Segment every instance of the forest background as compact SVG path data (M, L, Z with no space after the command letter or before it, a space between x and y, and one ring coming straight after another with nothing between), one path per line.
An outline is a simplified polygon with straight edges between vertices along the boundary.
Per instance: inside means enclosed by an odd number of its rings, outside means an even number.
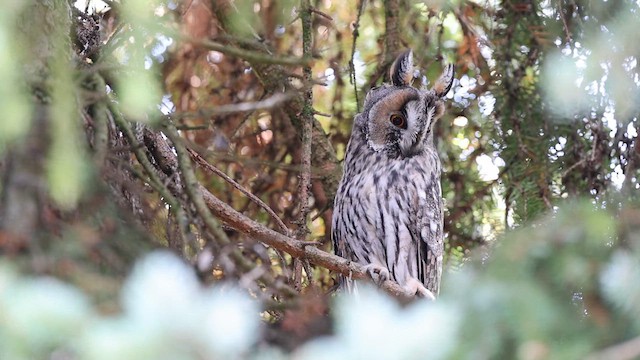
M113 359L312 358L575 358L632 359L640 356L640 240L638 115L640 99L636 30L640 17L638 1L446 1L224 0L30 1L8 0L0 13L0 174L0 358ZM330 229L332 204L352 123L368 89L383 82L392 59L407 47L413 49L416 65L415 84L428 86L449 62L456 66L456 80L434 133L442 160L447 255L442 294L436 302L410 301L395 282L385 282L381 290L365 289L358 298L332 294L336 274L365 277L361 267L331 254Z

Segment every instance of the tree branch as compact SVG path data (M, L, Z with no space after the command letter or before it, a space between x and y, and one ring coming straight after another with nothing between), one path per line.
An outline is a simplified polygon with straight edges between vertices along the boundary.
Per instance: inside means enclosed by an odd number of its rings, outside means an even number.
M219 218L229 227L258 240L274 248L287 252L293 257L307 259L312 263L326 268L354 279L370 279L364 267L341 257L323 251L306 242L291 238L268 228L241 214L207 190L204 186L200 185L199 187L205 202L213 214ZM415 294L409 294L396 282L388 280L379 286L393 296L403 299L412 299Z
M191 156L200 166L222 178L246 196L269 214L279 226L284 234L289 234L290 230L272 209L259 198L234 180L222 171L208 162L194 150L187 148L187 150Z
M399 35L399 0L386 0L385 2L385 54L383 64L390 63L401 49L401 43Z
M206 198L203 197L205 193L202 189L206 190L197 180L191 164L189 155L181 137L174 125L168 118L164 123L167 136L174 145L175 150L175 154L165 154L165 156L170 156L177 159L178 165L184 181L184 187L198 214L205 223L206 227L213 235L216 241L223 246L228 246L231 242L219 223L214 217L210 211ZM293 289L275 278L269 273L262 273L258 277L266 283L270 284L275 288L282 291L287 295L292 296L297 294ZM256 266L253 263L246 259L238 247L233 247L231 254L237 265L246 271L251 270Z
M290 90L296 94L281 106L288 119L293 123L295 131L302 139L302 126L297 122L303 110L304 100L304 94L296 90L290 81L292 74L289 68L283 65L304 65L311 59L305 58L295 63L287 64L280 62L269 61L263 62L261 58L273 58L266 46L262 44L243 42L240 46L246 48L253 53L260 53L264 55L251 57L241 56L248 61L264 89L264 94L272 94ZM341 168L330 140L319 122L312 117L312 144L311 159L316 168L322 169L323 173L320 180L327 195L327 200L332 201L337 190L341 174ZM229 14L233 11L233 7L220 5L216 12L216 16L223 29L230 27L229 19L234 17ZM233 43L238 43L238 40L228 39Z
M354 61L355 56L357 39L359 36L359 29L360 21L363 12L366 5L366 0L360 0L358 8L358 12L352 33L353 39L351 53L351 57L349 63L350 81L354 88L355 100L356 102L357 112L360 112L360 102L358 96L358 90L356 78L356 73Z
M183 112L172 115L172 119L178 118L201 117L207 117L215 115L219 115L232 113L271 109L276 107L294 97L294 93L284 93L280 92L274 94L268 98L259 101L249 102L245 102L223 105L217 105L214 107L207 108L192 112Z
M166 134L173 144L177 157L179 169L184 181L184 187L195 208L198 215L202 218L208 229L214 236L217 241L222 244L228 244L230 241L218 222L210 213L205 203L197 190L200 185L192 168L189 155L176 128L170 121L164 122Z
M297 226L296 237L301 240L305 239L308 232L306 221L309 211L309 194L311 171L311 154L313 115L313 96L311 80L312 80L312 71L310 66L306 65L303 68L303 78L305 85L303 96L303 100L302 111L300 115L301 127L301 171L298 177L299 181L297 191L298 195L297 204ZM311 57L312 38L311 7L309 0L301 0L301 4L300 17L302 22L303 38L303 58Z
M304 65L309 63L313 60L310 58L280 57L273 56L273 54L268 54L255 51L247 50L222 44L212 41L204 39L198 39L181 35L185 40L202 46L208 49L221 52L227 55L238 57L246 60L250 62L258 62L264 64L296 65Z

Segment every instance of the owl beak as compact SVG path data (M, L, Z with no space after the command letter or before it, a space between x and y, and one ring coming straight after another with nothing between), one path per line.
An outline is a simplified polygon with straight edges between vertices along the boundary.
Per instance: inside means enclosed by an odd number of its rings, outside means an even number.
M403 157L407 158L408 157L412 157L422 152L424 148L424 134L420 134L418 138L414 141L410 143L401 142L400 149Z
M408 147L401 147L401 152L404 158L412 157L422 152L423 146L420 144L415 144L415 145Z

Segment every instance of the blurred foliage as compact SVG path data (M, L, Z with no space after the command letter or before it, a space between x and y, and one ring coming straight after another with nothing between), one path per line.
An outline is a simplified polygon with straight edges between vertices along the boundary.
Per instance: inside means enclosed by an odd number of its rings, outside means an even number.
M259 322L257 303L231 286L208 289L201 288L193 271L173 254L159 252L148 256L138 264L124 286L121 296L122 314L107 316L101 315L92 306L87 296L77 289L52 278L20 278L5 263L0 272L0 305L3 315L0 319L0 357L7 359L45 358L82 359L188 359L237 358L247 353L250 345L255 344Z
M260 303L231 284L221 283L212 288L202 287L191 268L175 255L165 252L152 253L137 264L121 290L119 312L105 315L91 305L91 300L78 289L54 279L21 277L4 262L0 268L0 355L7 359L60 357L67 359L287 359L350 359L359 358L382 359L487 359L508 358L531 359L574 359L587 357L613 359L633 358L625 354L640 354L638 347L629 352L596 352L640 334L640 283L635 281L640 273L640 211L626 208L627 215L617 220L612 212L593 210L590 203L579 202L538 220L535 225L512 232L489 256L475 258L461 270L448 274L439 300L435 302L417 301L404 307L376 289L364 286L357 296L337 295L331 302L332 329L328 335L316 337L289 353L279 348L272 333L279 330L260 321ZM297 324L299 332L307 330L303 321ZM327 313L311 315L326 320Z
M311 0L311 58L303 58L301 11L310 11L297 1L130 0L126 1L8 0L0 12L0 164L0 358L284 358L289 350L295 358L523 358L581 358L639 335L640 302L638 165L639 44L634 38L640 10L637 1L440 1L380 0L351 2L328 0ZM189 190L196 180L208 191L243 214L277 231L309 229L308 239L330 252L331 206L352 121L368 90L384 81L390 58L409 46L416 56L415 84L430 85L447 62L456 64L456 82L448 97L448 109L435 130L442 161L449 275L438 303L400 305L369 289L358 298L326 299L333 282L330 271L300 261L249 236L222 226L199 207ZM313 92L314 122L309 220L299 223L302 95L310 86ZM186 177L193 169L170 157L178 152L175 140L238 183L233 185L205 167L195 167L195 181ZM139 263L116 300L125 275L145 252L163 246L190 262L198 276L170 255L154 255ZM238 187L258 196L284 223L286 230ZM303 66L311 66L313 85L304 81Z

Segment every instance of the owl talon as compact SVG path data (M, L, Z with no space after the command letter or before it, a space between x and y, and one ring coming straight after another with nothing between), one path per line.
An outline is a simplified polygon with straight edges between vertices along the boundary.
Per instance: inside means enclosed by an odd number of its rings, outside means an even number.
M414 278L410 278L404 287L405 291L412 296L416 296L430 300L435 300L436 298L434 294L429 290L418 280Z
M374 264L370 264L365 266L365 270L371 278L377 285L381 285L385 281L390 279L390 275L389 270L382 266Z

